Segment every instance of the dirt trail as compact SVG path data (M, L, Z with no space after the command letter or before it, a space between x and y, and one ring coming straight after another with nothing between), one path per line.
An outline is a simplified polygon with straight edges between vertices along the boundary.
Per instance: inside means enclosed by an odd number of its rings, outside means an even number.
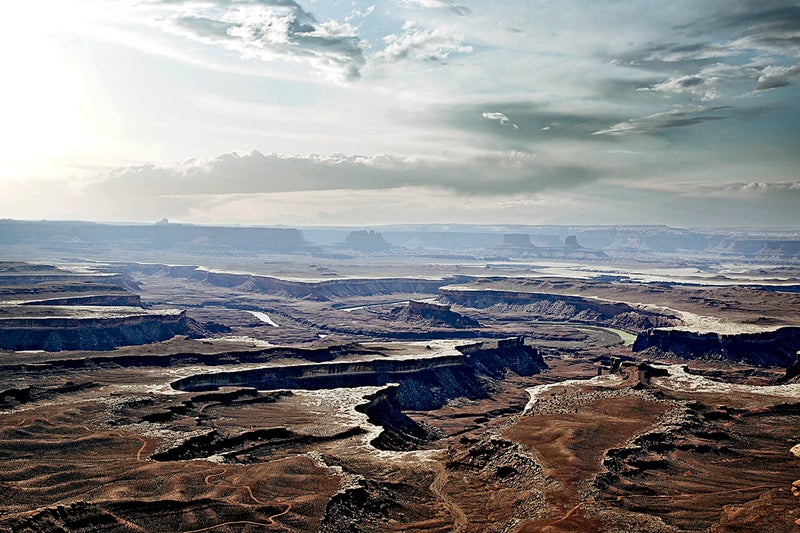
M237 485L223 481L220 485L234 489L242 489L246 490L250 498L257 504L266 506L273 505L273 503L263 501L257 498L249 485ZM271 515L268 519L268 526L272 526L276 525L281 527L285 527L274 521L274 519L289 513L293 507L293 503L286 503L287 508L278 513ZM204 485L213 486L214 484L210 482L211 478L224 476L228 472L228 468L224 468L220 471L215 473L208 474L204 476ZM243 523L256 524L252 522L235 522L238 523ZM219 527L224 524L217 525L212 527ZM211 528L207 528L199 531L203 531ZM257 524L261 526L266 524Z
M251 525L268 528L277 524L274 522L269 523L265 523L250 521L234 521L230 522L226 522L203 528L200 529L184 531L183 533L198 533L206 531L210 531L221 527L237 525Z
M430 463L436 472L435 477L429 488L439 500L443 502L446 507L450 509L454 519L453 527L452 531L455 533L463 531L468 523L468 519L463 511L449 496L444 489L448 479L448 475L445 467L439 461L431 461Z

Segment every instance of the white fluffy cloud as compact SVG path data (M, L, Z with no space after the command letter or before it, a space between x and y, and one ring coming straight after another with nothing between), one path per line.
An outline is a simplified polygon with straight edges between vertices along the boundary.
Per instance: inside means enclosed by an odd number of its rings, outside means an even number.
M443 27L428 29L419 27L415 24L405 24L403 33L387 35L384 39L385 47L374 56L379 60L392 62L405 60L422 61L436 61L440 62L446 60L451 54L460 53L464 54L472 52L472 47L464 42L464 37Z
M334 81L353 81L359 79L365 62L361 41L350 24L333 21L318 22L315 16L292 0L266 0L262 1L223 2L204 4L178 5L178 12L166 18L163 24L166 30L209 44L219 45L236 52L244 58L256 58L267 61L278 59L305 61L326 77Z
M509 118L503 113L499 112L483 112L481 116L485 119L497 121L502 125L510 127L515 130L519 129L518 125L511 122Z
M432 8L447 9L459 15L467 15L471 13L471 11L468 7L458 4L449 3L442 0L397 0L397 2L400 6L410 8Z
M675 94L689 94L698 97L703 101L710 101L716 99L718 96L717 88L721 79L715 76L705 77L698 75L685 75L665 81L665 82L653 85L652 87L639 90L649 90Z

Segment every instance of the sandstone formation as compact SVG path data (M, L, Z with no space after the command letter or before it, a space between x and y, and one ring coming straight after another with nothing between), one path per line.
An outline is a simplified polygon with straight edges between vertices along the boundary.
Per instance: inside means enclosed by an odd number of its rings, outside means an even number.
M668 325L673 317L633 307L624 303L607 302L583 297L528 291L498 290L494 289L483 290L470 287L456 287L440 287L439 292L441 300L469 308L489 308L493 306L514 307L533 318L540 320L574 321L606 325L633 330L640 330L658 325Z
M391 318L398 320L404 320L414 322L420 322L433 327L449 327L458 329L473 328L480 326L479 322L464 315L451 310L451 306L411 300L406 307L395 308L391 314Z
M623 531L633 533L684 531L795 531L800 516L797 451L800 405L795 367L754 366L778 357L736 361L700 352L705 345L687 343L686 357L654 347L632 352L628 332L668 326L700 330L703 324L746 324L748 332L800 327L800 269L789 262L773 265L685 252L717 246L711 234L665 228L495 228L476 241L466 236L474 227L442 228L428 240L423 229L395 227L380 230L393 243L398 235L414 235L418 248L373 254L336 247L349 230L330 229L326 243L336 255L323 258L316 250L217 247L209 233L193 244L154 249L144 240L47 240L59 249L56 258L89 257L63 268L0 263L0 316L7 324L65 326L80 320L117 320L150 315L202 324L197 340L182 333L158 343L94 350L50 352L1 350L0 372L0 532L285 531L435 531L444 532ZM503 232L556 236L529 240L567 252L563 236L576 235L579 245L610 251L609 262L494 259ZM783 346L790 361L786 337L716 344L764 354L760 346ZM3 245L1 249L18 258L26 244ZM646 258L650 250L676 248L674 255Z
M786 368L795 363L797 347L800 343L800 327L781 327L776 329L753 333L725 334L710 332L701 333L678 329L651 329L639 334L633 346L634 351L640 351L650 348L657 348L663 351L672 353L687 359L709 358L743 362L758 366L774 366Z
M57 351L66 350L110 350L119 346L148 344L169 339L176 335L203 336L208 332L183 311L171 309L159 310L143 309L140 295L128 291L135 284L119 274L73 272L49 266L5 262L0 264L0 349Z
M525 344L520 337L494 343L478 343L460 348L463 354L401 359L370 359L351 362L338 362L271 367L237 371L199 374L180 379L172 383L173 389L185 391L199 391L214 390L224 387L252 387L259 390L294 389L325 389L379 386L395 383L399 384L395 395L399 409L428 410L442 407L449 399L460 397L475 399L489 397L481 377L500 379L508 370L523 376L535 375L548 367L541 356L534 348Z

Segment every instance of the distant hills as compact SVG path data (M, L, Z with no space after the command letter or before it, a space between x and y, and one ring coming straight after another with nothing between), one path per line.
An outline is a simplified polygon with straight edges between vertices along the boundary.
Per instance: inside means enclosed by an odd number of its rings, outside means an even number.
M172 223L164 219L152 224L109 224L75 221L24 221L0 219L0 247L22 246L69 253L100 252L113 249L135 250L171 250L192 253L229 251L291 253L324 253L328 250L344 250L353 253L431 254L450 253L487 257L516 257L567 258L591 260L606 257L648 254L704 253L781 260L800 259L800 230L768 230L682 229L663 226L511 226L427 225L387 226L373 229L329 227L293 228L213 226Z

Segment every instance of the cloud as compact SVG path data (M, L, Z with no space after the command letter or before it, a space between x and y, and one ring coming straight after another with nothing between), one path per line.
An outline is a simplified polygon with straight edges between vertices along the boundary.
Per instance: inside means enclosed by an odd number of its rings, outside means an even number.
M472 12L468 7L457 4L453 4L440 0L397 0L397 2L401 7L412 8L442 8L447 9L458 15L463 16L471 14Z
M702 101L708 101L716 99L718 96L717 87L721 78L715 76L705 77L698 75L687 75L674 78L647 88L640 88L639 91L654 91L677 94L689 94L700 97Z
M800 65L796 65L792 67L770 66L764 67L761 71L758 78L758 84L755 90L765 90L783 87L791 85L791 79L800 76Z
M143 165L123 167L108 173L95 176L84 185L87 194L129 199L134 202L147 202L151 198L186 195L188 190L193 195L248 194L335 190L379 190L406 186L439 188L465 194L481 194L485 195L527 193L549 190L566 190L599 179L599 171L571 162L565 162L524 152L493 152L463 160L442 161L386 155L366 156L337 154L300 156L266 155L253 151L248 154L230 153L207 159L194 159L173 165Z
M800 25L800 6L795 2L774 1L758 2L740 0L723 3L724 11L711 17L678 27L679 29L697 32L701 31L732 30L740 38L735 42L739 46L749 46L789 52L796 55L800 52L800 39L796 30Z
M498 121L501 125L508 126L515 130L519 129L518 125L511 122L507 116L503 113L499 112L483 112L481 116L485 119Z
M452 53L472 53L472 47L464 43L464 37L458 34L451 33L448 29L442 27L430 29L423 29L411 23L404 25L404 33L387 35L383 40L386 44L385 48L376 54L375 59L384 61L393 62L407 60L444 62Z
M644 134L657 133L666 129L691 126L709 121L721 120L729 117L709 115L711 113L730 108L730 106L713 106L687 110L680 109L652 114L647 116L618 123L608 128L593 132L592 135L598 135L621 136L633 134Z
M713 187L709 187L704 191L708 194L723 196L733 195L740 196L767 195L791 195L800 201L800 181L784 181L778 182L756 181L749 182L738 182L722 184Z
M191 5L187 2L163 3L167 5L176 4L184 7L181 11L164 19L164 29L208 44L217 45L236 52L243 58L254 58L266 61L281 59L307 62L326 77L334 81L353 81L359 79L365 62L361 40L355 35L355 29L347 23L332 21L318 22L315 16L292 0L243 0L237 2L219 0L215 2Z
M701 63L722 58L736 56L737 50L733 49L727 42L723 43L703 41L694 41L683 43L670 42L666 43L650 43L640 49L634 50L617 62L638 65L645 64L650 67L655 63L665 63L674 68L676 63Z
M747 0L729 0L719 3L706 3L698 9L692 22L672 26L673 37L684 37L684 41L652 42L624 53L614 61L615 65L639 68L650 73L656 71L669 72L668 78L638 89L673 96L683 96L704 101L716 100L728 96L736 98L753 95L755 91L785 87L798 75L800 54L800 6L796 2L774 1L755 2Z

